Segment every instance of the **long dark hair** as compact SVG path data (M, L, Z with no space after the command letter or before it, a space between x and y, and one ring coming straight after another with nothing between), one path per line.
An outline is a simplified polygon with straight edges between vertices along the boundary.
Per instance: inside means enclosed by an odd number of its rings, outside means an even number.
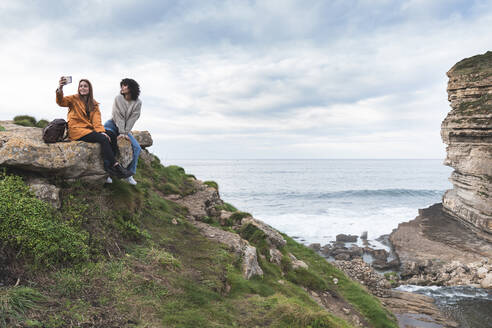
M93 111L94 109L95 99L94 101L93 94L93 90L92 85L89 80L85 79L82 79L79 81L78 90L81 82L85 82L88 84L89 88L89 94L88 94L86 99L85 100L86 112L89 113ZM83 101L84 99L82 95L81 95L79 91L78 92L79 96Z
M128 87L130 91L132 101L133 100L137 100L140 94L140 89L139 85L135 80L127 78L124 78L120 83L120 87L124 85L128 86Z

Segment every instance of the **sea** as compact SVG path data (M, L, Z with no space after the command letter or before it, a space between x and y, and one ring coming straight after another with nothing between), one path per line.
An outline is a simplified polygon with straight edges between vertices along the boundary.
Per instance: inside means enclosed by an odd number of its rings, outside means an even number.
M448 180L452 170L442 164L442 160L346 160L342 159L308 160L178 160L167 163L181 166L201 180L215 180L219 185L219 192L223 200L265 222L305 244L316 243L323 245L335 240L337 234L351 234L360 236L365 230L368 234L369 240L376 244L379 236L390 233L398 224L416 218L419 208L424 208L441 201L443 193L452 187Z
M443 159L254 159L234 160L166 160L165 165L179 165L202 181L212 180L218 182L221 199L263 221L306 245L317 243L324 245L335 240L337 234L360 235L367 231L369 243L375 248L388 248L377 239L390 233L401 223L411 220L418 215L418 210L440 202L445 191L453 187L448 179L453 169L443 165ZM433 296L441 308L455 317L462 328L492 328L492 294L484 289L466 288L401 286L402 289Z

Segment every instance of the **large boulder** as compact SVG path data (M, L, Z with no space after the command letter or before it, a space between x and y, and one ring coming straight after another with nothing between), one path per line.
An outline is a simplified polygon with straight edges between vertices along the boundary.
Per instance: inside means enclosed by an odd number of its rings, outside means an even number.
M42 128L18 126L11 121L0 121L0 126L4 127L5 131L0 131L0 166L4 166L34 172L45 177L52 177L57 176L66 179L82 178L91 180L102 178L107 175L103 168L103 163L99 144L88 143L80 141L72 141L47 144L42 141ZM120 153L118 160L123 166L127 166L132 160L132 149L129 141L122 139L118 141ZM149 132L144 131L135 133L137 141L142 140L146 146L153 144Z

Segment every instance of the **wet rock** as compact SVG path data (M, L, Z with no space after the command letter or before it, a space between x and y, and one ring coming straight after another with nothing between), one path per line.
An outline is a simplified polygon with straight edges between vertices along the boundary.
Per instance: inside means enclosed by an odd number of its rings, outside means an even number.
M404 263L401 269L401 277L404 278L415 276L419 274L419 267L417 263L412 261L410 262L408 262Z
M320 249L320 251L324 256L331 256L332 248L329 244L325 245Z
M380 298L381 302L395 314L398 319L399 325L401 327L447 327L458 327L458 324L448 318L436 307L435 302L431 297L414 293L405 292L401 291L391 290L387 298Z
M350 254L346 253L338 253L340 254L333 255L335 259L336 260L340 260L347 261L351 259Z
M393 269L397 267L394 262L386 262L386 260L379 259L375 259L371 264L371 265L374 269L381 270L386 270Z
M320 251L321 247L320 243L313 243L308 246L308 247L316 251Z
M340 234L336 236L336 241L339 242L357 242L358 236L354 235L353 235Z
M363 240L367 240L368 238L368 233L369 232L365 231L361 234L360 238Z
M363 250L364 252L369 254L374 258L378 260L382 260L382 261L386 262L387 258L388 258L389 254L386 250L382 249L373 249L369 247L365 247Z

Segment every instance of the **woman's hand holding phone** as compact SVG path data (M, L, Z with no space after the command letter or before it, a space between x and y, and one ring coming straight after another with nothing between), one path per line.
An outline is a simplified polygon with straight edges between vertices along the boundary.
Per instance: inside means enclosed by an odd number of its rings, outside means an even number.
M59 88L62 89L64 85L68 84L72 82L72 77L70 76L62 76L59 81Z
M66 84L65 79L66 78L62 76L59 81L59 89L62 90L63 86Z

